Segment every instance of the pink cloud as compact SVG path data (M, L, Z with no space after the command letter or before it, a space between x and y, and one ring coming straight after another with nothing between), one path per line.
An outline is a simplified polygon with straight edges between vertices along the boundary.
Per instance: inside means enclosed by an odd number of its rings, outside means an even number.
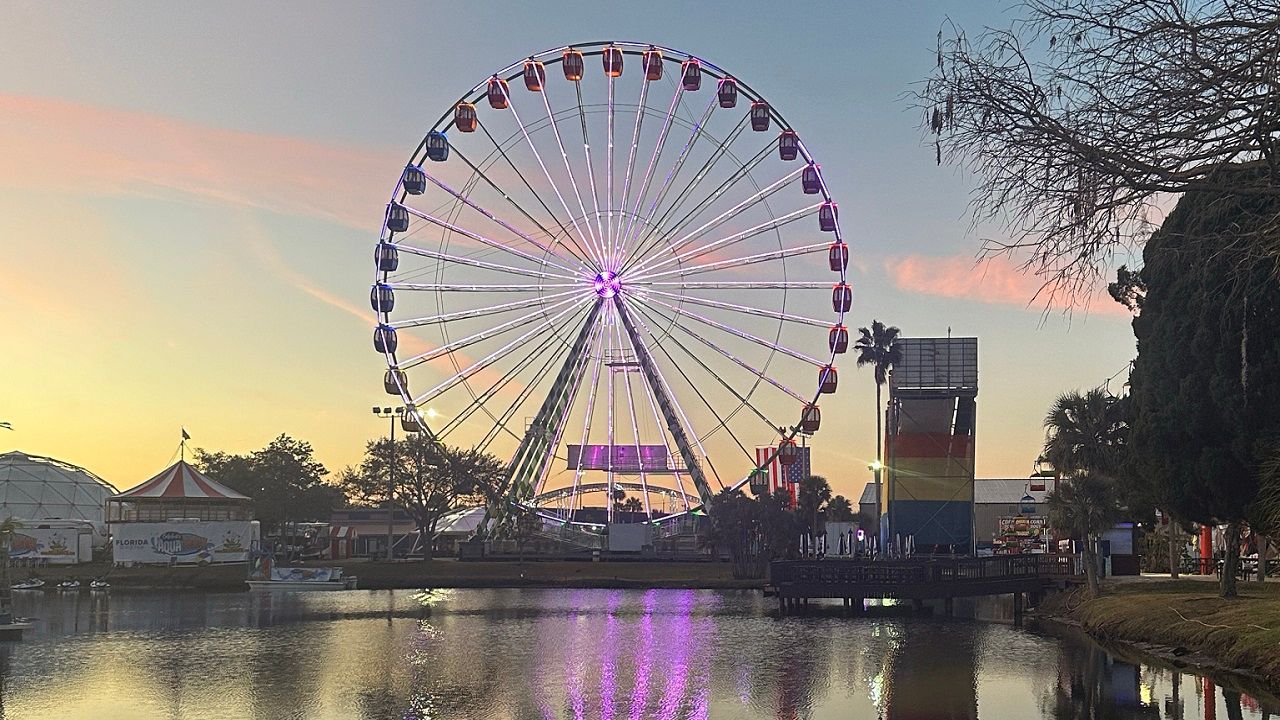
M61 100L0 94L0 156L4 156L0 187L69 193L153 196L173 192L203 200L324 219L364 230L377 229L385 194L403 157L391 151L326 144L287 136L213 128L169 117L85 105Z
M1000 305L1012 305L1038 312L1045 310L1046 295L1042 291L1042 281L1032 274L1023 271L1010 259L1001 256L977 262L971 257L910 255L888 258L885 262L886 271L897 289L909 292ZM1089 299L1087 306L1074 308L1089 314L1130 318L1131 314L1100 291ZM1061 304L1052 306L1048 310L1070 310Z

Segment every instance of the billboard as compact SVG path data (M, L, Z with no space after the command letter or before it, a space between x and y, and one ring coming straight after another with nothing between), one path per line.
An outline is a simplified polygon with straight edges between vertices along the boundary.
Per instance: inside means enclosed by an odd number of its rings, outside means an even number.
M73 521L61 523L42 523L38 526L20 525L12 534L9 553L11 560L41 560L49 564L73 564L92 561L92 524L86 521L77 526Z
M261 541L258 521L170 521L153 523L112 523L111 528L113 556L114 562L131 562L141 564L187 564L241 562L247 562L250 549Z
M612 445L612 459L609 445L586 445L568 444L567 449L567 470L611 470L622 473L657 472L667 472L671 469L668 464L668 448L664 445Z

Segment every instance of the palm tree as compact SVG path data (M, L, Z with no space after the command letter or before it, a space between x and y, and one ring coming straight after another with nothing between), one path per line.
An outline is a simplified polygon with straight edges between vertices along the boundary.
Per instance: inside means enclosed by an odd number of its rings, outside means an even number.
M850 500L841 495L835 495L828 502L826 508L827 520L834 522L848 522L854 520L854 513Z
M1075 392L1064 393L1056 399L1045 419L1046 436L1043 456L1067 482L1060 485L1048 498L1052 525L1082 539L1085 570L1090 593L1094 598L1100 593L1097 572L1097 542L1101 534L1112 527L1119 514L1118 503L1112 477L1120 462L1128 428L1118 410L1117 399L1101 389L1094 389L1082 394Z
M901 360L900 349L895 345L900 333L899 328L885 325L877 320L873 320L870 328L859 328L861 335L854 346L858 353L856 364L859 368L868 365L873 366L876 386L876 456L874 477L876 504L876 526L878 530L881 504L881 488L883 433L882 429L883 415L881 388L886 383L889 370Z
M833 496L828 482L823 476L810 475L801 479L797 495L798 507L798 515L808 523L810 533L816 535L818 531L817 517L825 505Z

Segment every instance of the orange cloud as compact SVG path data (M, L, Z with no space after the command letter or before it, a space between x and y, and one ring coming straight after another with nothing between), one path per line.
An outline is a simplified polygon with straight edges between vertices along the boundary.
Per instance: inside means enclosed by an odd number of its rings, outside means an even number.
M885 260L885 269L897 289L909 292L1000 305L1013 305L1036 311L1044 310L1045 295L1041 293L1042 281L1033 275L1023 271L1010 258L998 257L977 261L970 257L909 255ZM1128 311L1099 291L1083 309L1090 314L1115 317L1131 317ZM1050 310L1070 310L1064 306L1051 307Z
M393 152L324 144L292 137L207 127L177 119L37 97L0 94L0 156L4 156L0 187L68 193L151 196L175 193L203 200L323 219L368 231L378 228L385 194L403 157Z

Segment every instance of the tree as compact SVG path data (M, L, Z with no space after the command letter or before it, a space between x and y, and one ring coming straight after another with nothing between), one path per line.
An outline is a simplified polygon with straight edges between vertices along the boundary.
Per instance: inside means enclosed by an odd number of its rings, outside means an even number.
M797 495L797 515L804 520L811 534L817 534L819 530L818 521L819 516L832 496L828 481L823 477L815 475L810 475L801 479Z
M1045 418L1046 435L1043 456L1064 479L1048 498L1050 520L1054 527L1082 539L1085 570L1090 594L1096 598L1099 594L1097 544L1101 534L1112 527L1120 513L1112 474L1121 463L1128 431L1114 397L1100 389L1093 389L1083 394L1072 392L1059 395Z
M874 320L870 328L859 328L860 336L855 345L858 355L856 362L858 367L869 365L873 367L876 387L876 456L874 476L877 520L875 527L879 527L879 515L883 506L881 478L883 469L882 454L884 443L882 424L884 415L881 393L882 386L887 382L889 370L901 360L901 350L896 344L900 332L897 327L887 327L878 320Z
M363 503L386 507L390 505L403 509L414 521L425 557L430 558L439 519L444 514L460 506L462 498L493 488L494 476L502 471L502 462L484 453L443 445L425 433L416 433L397 441L392 452L389 439L381 438L367 443L365 456L358 467L349 469L342 474L342 486L349 496ZM395 485L391 498L387 494L388 461L393 458L396 464Z
M255 516L269 532L281 532L286 522L327 520L332 509L345 505L344 495L338 487L325 481L328 470L316 460L310 444L282 433L264 448L245 455L196 449L195 453L196 467L211 478L253 499Z
M1139 469L1139 478L1180 520L1227 525L1221 595L1234 596L1240 534L1245 522L1266 526L1258 500L1260 474L1269 441L1280 436L1280 285L1276 281L1276 261L1260 258L1248 247L1253 241L1212 246L1201 241L1202 237L1248 237L1280 215L1280 198L1199 190L1185 194L1157 233L1147 242L1137 279L1143 289L1133 327L1139 350L1130 379L1133 466ZM1255 175L1264 171L1255 166L1222 170L1221 175Z
M642 501L640 498L632 497L627 497L621 504L620 508L622 512L631 513L644 513L644 506Z
M737 490L726 489L713 497L708 505L711 539L717 549L729 553L733 575L737 579L763 576L763 566L761 562L761 520L759 503Z
M1026 0L1018 4L1021 14L1007 29L986 29L972 39L950 23L938 33L937 66L910 94L934 140L937 161L961 166L980 178L971 204L975 221L1002 219L1012 238L986 246L986 253L1030 252L1024 265L1043 279L1050 296L1088 293L1115 252L1145 241L1155 229L1163 198L1197 190L1275 199L1280 193L1280 133L1280 85L1277 81L1277 39L1280 17L1275 0L1208 0L1194 4L1161 0ZM1248 232L1270 258L1280 254L1276 217ZM1269 172L1253 176L1219 172L1231 164L1256 161ZM1211 247L1221 239L1205 238Z
M848 522L853 521L855 515L850 501L842 495L836 495L827 502L826 509L827 520L833 522Z

